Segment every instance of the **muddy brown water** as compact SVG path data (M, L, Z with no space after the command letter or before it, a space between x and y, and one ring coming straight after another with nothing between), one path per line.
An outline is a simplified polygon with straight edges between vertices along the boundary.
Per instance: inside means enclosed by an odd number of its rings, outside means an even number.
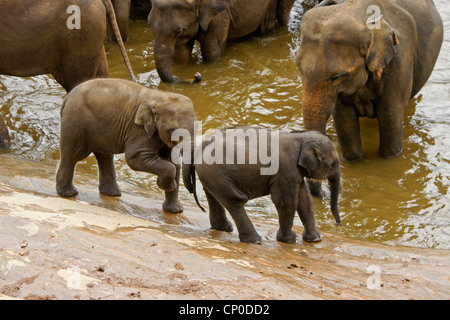
M329 207L329 194L323 199L313 199L319 230L359 239L401 245L450 249L450 55L450 8L445 0L434 0L444 21L445 39L439 59L430 80L408 107L404 127L404 150L400 156L390 159L381 158L377 153L378 143L377 120L362 119L362 138L367 157L358 163L341 162L342 190L339 204L343 226L335 228ZM129 42L125 44L139 82L149 87L184 94L193 99L199 120L203 122L203 133L225 126L242 125L257 125L277 129L302 129L302 83L295 64L295 55L298 45L299 26L303 12L308 9L308 5L297 2L292 13L290 24L266 36L252 36L238 42L228 43L225 56L216 64L202 64L199 48L195 46L193 60L187 65L173 67L174 74L181 78L192 78L197 71L204 75L201 84L175 86L161 83L155 69L151 31L143 18L131 21ZM0 111L9 127L13 142L11 153L18 157L48 164L56 168L59 158L59 111L65 92L51 77L45 75L31 78L19 78L0 75ZM156 177L143 173L132 172L125 163L123 156L118 154L116 164L119 179L162 193L156 186ZM247 203L250 216L277 220L276 209L267 196ZM114 44L106 43L111 77L128 78L118 49ZM96 160L91 156L77 166L77 171L97 175ZM182 194L183 201L194 201L184 188ZM337 141L331 120L327 130ZM200 200L206 204L205 196L200 192ZM295 224L301 225L300 219L296 218ZM29 172L36 175L40 172Z

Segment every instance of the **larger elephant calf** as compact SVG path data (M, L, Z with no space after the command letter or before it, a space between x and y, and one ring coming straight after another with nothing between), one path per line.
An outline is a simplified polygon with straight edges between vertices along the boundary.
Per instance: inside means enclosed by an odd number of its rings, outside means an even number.
M56 177L56 189L60 196L75 196L77 191L72 182L76 163L94 152L99 168L99 189L101 193L112 196L118 196L121 192L116 180L113 154L125 153L126 162L134 170L152 173L158 176L157 185L166 192L166 198L162 208L166 211L176 213L182 211L182 206L178 199L179 168L171 160L171 150L179 141L172 141L172 133L177 129L183 129L194 135L194 122L196 118L192 101L183 95L152 90L134 82L120 79L95 79L84 82L73 89L64 100L61 112L61 127L60 148L61 158Z

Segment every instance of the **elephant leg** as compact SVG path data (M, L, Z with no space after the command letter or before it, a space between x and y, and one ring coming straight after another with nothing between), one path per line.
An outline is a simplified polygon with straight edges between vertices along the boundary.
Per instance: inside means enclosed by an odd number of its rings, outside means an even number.
M306 185L303 180L298 189L298 195L297 210L300 218L304 227L303 236L303 240L309 242L316 242L321 240L321 234L317 229L315 225L315 221L314 212L310 196L306 187Z
M280 25L285 26L288 24L291 10L295 2L295 0L278 0L277 3L278 3L277 12L277 19Z
M263 35L273 31L275 28L277 20L277 0L271 0L267 9L267 11L266 16L264 20L259 26L259 32Z
M225 207L230 213L234 221L237 228L239 234L239 238L241 242L252 243L260 243L262 239L254 227L246 212L244 207L244 203L240 202L233 202L225 204Z
M226 41L227 39L230 22L225 10L214 18L209 25L207 31L201 31L199 34L199 40L201 47L202 57L205 62L215 62L219 60L222 56L225 50Z
M232 217L238 231L240 241L250 243L261 243L261 238L255 229L245 210L244 206L248 199L246 195L237 189L233 182L220 172L216 172L216 174L212 179L210 174L201 171L200 168L197 168L197 174L203 184L205 192L207 196L210 207L210 216L213 215L214 220L211 220L211 224L213 228L213 223L219 222L221 227L226 227L226 216L222 206L226 208ZM231 230L231 222L229 225Z
M398 155L402 152L403 146L403 131L402 124L393 124L390 119L379 117L379 129L380 137L379 154L383 157L394 157Z
M209 205L209 215L211 227L213 229L229 232L231 232L233 229L232 223L228 219L224 208L210 192L206 189L204 189L205 194Z
M403 148L403 134L404 112L411 98L411 90L413 87L414 71L413 62L406 60L402 62L401 70L392 71L384 70L390 76L385 82L383 92L380 103L377 106L377 116L379 127L379 135L380 139L379 146L379 154L383 157L394 157L400 154Z
M135 145L127 146L125 150L125 155L126 161L132 170L147 172L158 176L157 183L158 187L165 191L173 191L177 187L176 176L176 169L174 164L159 157L155 152L143 150L142 143L137 142ZM148 139L147 137L143 137L144 141Z
M52 73L55 79L68 93L75 87L79 84L95 77L97 70L97 66L90 63L86 63L78 65L75 63L71 64L65 67L60 70L55 71ZM87 67L89 64L90 68Z
M183 206L179 200L178 196L179 190L180 170L180 166L176 166L176 173L175 180L177 185L174 190L170 191L165 191L165 200L163 203L163 211L165 211L171 213L179 213L183 212Z
M384 157L392 157L396 156L402 152L403 144L403 130L404 108L407 104L407 98L406 101L397 102L381 103L377 111L377 115L379 126L379 133L380 139L379 150L379 154Z
M77 189L73 186L73 179L76 163L88 157L91 152L83 142L87 139L78 127L74 127L67 123L63 114L61 123L60 146L60 153L61 157L56 176L56 189L58 194L62 196L69 197L76 195L78 193Z
M65 197L71 197L77 195L78 193L77 189L73 186L73 179L76 163L77 161L71 158L61 157L59 165L56 176L56 190L59 195Z
M99 65L96 74L95 78L109 78L108 65L106 54L104 46L102 52L102 53L99 57Z
M355 161L363 159L365 155L362 147L360 130L359 117L356 111L353 107L343 104L338 98L333 114L333 121L337 134L343 158L348 161Z
M100 50L98 50L96 55L80 56L67 58L67 60L61 62L62 67L55 70L52 73L57 82L69 93L74 87L83 82L98 77L108 77L108 65L104 46L102 46Z
M117 183L116 176L116 172L114 164L114 158L113 154L106 154L102 153L94 152L94 154L97 160L99 168L99 189L100 193L110 196L121 196L121 191Z
M0 114L0 149L9 149L11 145L11 141L8 129L6 125L2 116Z
M191 40L186 42L186 43L177 44L176 43L173 57L172 57L175 63L180 64L184 64L188 63L191 58L191 56L193 48L195 42L195 38Z
M288 190L281 186L291 185L292 183L285 182L282 185L274 184L271 190L271 198L273 202L276 207L278 213L279 223L279 229L277 232L277 240L282 242L293 243L296 241L296 233L292 230L297 204L297 195L296 188L292 188ZM297 184L295 180L293 184Z

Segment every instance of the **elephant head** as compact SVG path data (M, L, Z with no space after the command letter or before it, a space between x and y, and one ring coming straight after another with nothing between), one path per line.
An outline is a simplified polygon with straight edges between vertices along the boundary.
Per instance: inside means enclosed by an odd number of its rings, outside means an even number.
M206 30L211 20L218 14L227 8L231 0L152 0L152 9L149 15L148 20L153 32L154 38L154 53L156 68L159 75L162 81L170 83L187 82L180 80L173 75L171 69L171 61L182 63L189 61L196 36L199 28ZM201 81L201 75L196 72L194 80L188 81L193 83Z
M192 101L187 97L179 94L171 93L161 93L156 96L143 101L138 108L135 119L135 123L140 126L144 127L149 137L157 133L164 144L171 148L181 142L179 138L173 140L173 132L178 129L183 129L189 132L190 136L194 137L194 124L196 117ZM193 147L193 138L191 142Z
M336 222L336 225L340 225L340 218L338 208L338 201L340 186L340 172L339 157L337 151L330 138L325 135L318 132L310 132L314 135L313 139L306 139L301 145L300 156L299 154L298 164L304 171L307 178L319 180L328 179L331 195L330 200L331 210Z
M364 9L357 6L348 7L343 13L339 11L346 3L339 0L336 5L324 6L319 6L309 11L304 15L301 26L300 45L296 59L303 85L303 113L305 129L325 132L327 122L334 109L339 95L352 95L360 88L366 85L370 76L376 81L380 80L384 70L394 57L398 40L391 26L380 15L375 21L367 21L367 15Z

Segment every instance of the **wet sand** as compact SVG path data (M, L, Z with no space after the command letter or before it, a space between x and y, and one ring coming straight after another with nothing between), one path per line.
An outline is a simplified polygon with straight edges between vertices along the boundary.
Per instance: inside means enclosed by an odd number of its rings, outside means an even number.
M186 210L181 214L174 215L161 212L163 193L149 191L125 182L119 182L124 194L119 198L98 195L96 176L76 174L75 182L80 192L77 197L69 199L57 197L54 188L54 166L20 160L11 155L0 155L0 222L2 237L0 248L0 299L450 299L450 251L385 245L352 239L323 232L323 241L316 244L307 244L298 239L296 244L283 244L274 240L278 225L272 221L253 220L264 241L260 245L239 243L236 231L229 233L210 230L207 214L201 212L190 199L182 199ZM298 237L301 238L302 227L295 227Z

